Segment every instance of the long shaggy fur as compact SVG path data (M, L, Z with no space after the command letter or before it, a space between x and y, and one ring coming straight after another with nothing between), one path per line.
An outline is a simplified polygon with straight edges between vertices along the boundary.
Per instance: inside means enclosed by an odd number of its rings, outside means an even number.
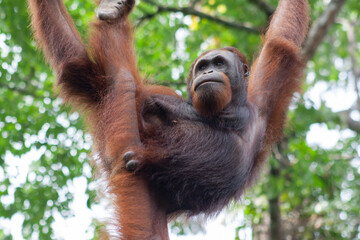
M106 174L116 211L117 229L123 239L168 239L167 220L170 215L186 212L191 215L203 212L209 214L218 212L233 199L237 199L251 183L265 160L271 145L280 138L285 119L285 114L293 93L299 89L299 83L304 65L301 60L300 49L306 35L309 21L308 15L309 9L307 0L281 0L264 39L263 47L251 68L249 83L243 78L239 78L245 88L242 94L233 90L232 100L219 118L208 121L193 121L181 117L167 121L172 113L160 113L149 123L144 122L144 112L148 98L156 95L171 99L165 106L169 108L186 105L191 106L193 102L182 100L173 90L160 86L153 86L145 84L138 73L133 45L132 30L127 18L129 12L125 12L115 22L96 21L92 24L89 48L85 46L61 0L28 0L31 14L34 36L56 74L61 96L70 103L84 107L90 112L88 119L95 144L94 148L101 160L102 169ZM129 150L134 151L142 164L136 175L125 170L122 156ZM227 48L222 51L230 51L237 55L240 62L246 64L245 56L233 48ZM248 119L245 125L232 121L235 115L241 118L244 114L248 114L244 119ZM245 98L247 93L246 102L240 106L236 104L240 98Z

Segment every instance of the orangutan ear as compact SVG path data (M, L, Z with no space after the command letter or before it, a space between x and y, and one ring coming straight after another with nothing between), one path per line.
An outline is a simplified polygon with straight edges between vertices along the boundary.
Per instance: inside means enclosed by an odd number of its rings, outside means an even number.
M248 65L244 64L244 77L249 77L250 73Z

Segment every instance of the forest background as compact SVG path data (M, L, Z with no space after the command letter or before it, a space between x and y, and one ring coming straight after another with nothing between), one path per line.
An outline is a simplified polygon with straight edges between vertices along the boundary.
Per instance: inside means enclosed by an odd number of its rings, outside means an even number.
M241 213L241 219L233 230L234 239L360 239L360 52L360 2L356 0L310 0L312 21L308 38L303 48L303 57L307 64L302 93L295 96L288 114L288 121L283 140L273 148L272 154L256 184L238 204L233 204L221 217L228 220ZM15 239L13 228L18 224L20 239L63 239L56 229L57 218L70 219L76 215L74 204L79 186L86 200L80 203L90 212L96 212L100 204L96 191L97 182L93 178L94 169L88 156L92 143L79 114L61 106L62 100L58 98L53 86L54 75L37 49L31 33L26 0L0 0L0 239ZM260 48L261 36L277 4L277 0L178 0L140 0L131 17L136 29L136 47L140 71L144 77L156 83L167 85L186 96L186 80L191 62L204 50L228 46L237 47L251 60ZM89 0L64 0L65 4L84 38L90 21L95 17L95 4ZM169 224L173 234L186 235L206 231L198 218L186 221L179 219ZM89 219L84 239L98 239L97 230L101 219L94 213Z

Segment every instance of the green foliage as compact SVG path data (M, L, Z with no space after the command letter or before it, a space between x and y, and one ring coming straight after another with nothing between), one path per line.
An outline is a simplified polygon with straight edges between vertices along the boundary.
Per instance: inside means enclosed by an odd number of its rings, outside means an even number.
M60 213L64 218L73 216L69 206L73 200L73 192L68 188L76 178L86 178L89 184L92 180L88 155L92 140L85 132L85 128L78 115L61 106L61 100L57 99L53 87L54 75L44 61L31 37L30 24L25 0L0 0L0 203L0 228L2 220L13 218L16 213L24 217L22 232L24 238L52 239L54 235L52 225L55 213ZM329 107L325 99L319 96L320 102L315 102L308 94L322 81L330 91L334 87L352 87L347 32L341 21L337 21L309 64L306 72L315 76L314 81L308 80L304 87L304 96L298 97L289 115L289 120L284 139L275 149L263 176L241 204L235 207L233 211L245 210L245 223L234 230L238 232L252 226L255 238L257 226L267 226L269 221L269 199L279 198L284 233L294 239L359 239L360 186L359 165L359 133L350 130L340 114ZM136 47L139 68L144 77L152 81L173 87L186 95L186 81L191 62L204 50L232 45L237 47L250 58L256 54L261 41L260 35L222 25L215 21L185 14L165 11L148 18L149 14L156 13L158 8L140 1L131 18L137 26L136 31ZM195 7L198 11L232 22L245 23L257 29L266 29L267 14L252 1L247 0L229 1L198 1ZM90 1L65 0L65 4L85 40L89 23L94 17L95 5ZM338 132L341 136L336 144L330 148L309 143L307 137L314 124L324 124L329 129ZM348 0L338 18L358 22L360 5L358 0ZM310 1L313 20L317 19L327 5L322 1ZM158 0L161 6L186 7L193 1ZM85 191L88 196L87 207L91 208L96 199L94 190L90 187ZM0 239L13 239L5 229L0 230ZM173 227L184 233L181 223L176 222ZM335 62L340 59L346 63L339 67ZM268 0L272 7L276 6L277 0ZM360 35L357 27L356 42L360 43ZM360 63L359 51L355 56ZM346 72L346 78L339 77Z

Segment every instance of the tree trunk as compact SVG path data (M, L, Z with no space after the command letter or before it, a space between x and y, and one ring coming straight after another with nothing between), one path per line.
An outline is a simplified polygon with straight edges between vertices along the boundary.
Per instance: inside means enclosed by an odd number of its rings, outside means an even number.
M269 203L270 221L270 239L273 240L282 240L283 238L281 220L281 216L279 204L279 198L277 195L275 198L269 199Z
M281 216L279 200L278 192L275 196L269 197L269 204L270 224L269 239L272 240L280 240L284 239L282 234L283 232L281 220ZM275 178L279 178L280 172L276 167L272 166L271 165L270 173L270 177Z

